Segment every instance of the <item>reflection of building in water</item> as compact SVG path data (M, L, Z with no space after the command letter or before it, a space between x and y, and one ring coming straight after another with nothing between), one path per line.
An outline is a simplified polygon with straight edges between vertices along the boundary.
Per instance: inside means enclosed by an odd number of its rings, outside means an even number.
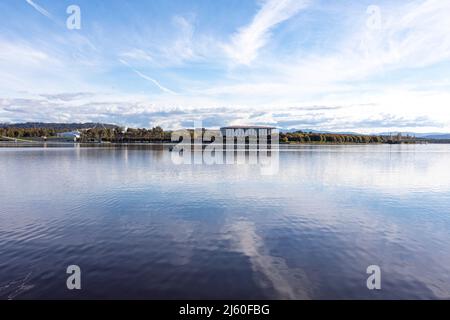
M170 148L172 161L177 164L207 164L211 165L224 164L240 164L259 165L262 175L269 175L274 174L278 171L279 165L278 153L279 133L277 128L265 126L229 126L220 128L220 132L217 130L209 130L202 128L186 131L188 130L179 131L172 137L172 141L177 141L179 142Z
M269 136L276 131L276 128L268 126L226 126L228 127L223 127L220 129L222 136L244 137L255 136L261 137L265 136Z

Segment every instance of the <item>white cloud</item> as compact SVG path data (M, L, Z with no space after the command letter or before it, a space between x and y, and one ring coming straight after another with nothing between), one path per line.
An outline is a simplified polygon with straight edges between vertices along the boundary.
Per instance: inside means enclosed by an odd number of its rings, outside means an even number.
M131 49L131 50L124 52L119 55L122 58L124 58L132 60L143 61L147 62L152 63L154 62L154 58L147 52L141 49L135 48Z
M15 43L3 41L0 41L0 63L4 63L6 67L6 65L12 62L17 66L31 67L35 67L40 65L46 63L50 62L49 56L44 52L26 44L22 43Z
M131 61L131 60L144 66L162 68L179 67L184 65L189 62L202 60L206 55L209 55L218 45L207 36L199 36L194 39L195 31L194 23L195 17L191 15L186 16L174 15L171 20L167 33L160 37L156 37L149 39L147 35L135 34L134 48L124 48L120 54L119 52L119 57Z
M186 18L182 16L173 16L173 22L174 26L179 30L179 35L175 40L170 50L166 50L166 54L174 55L181 61L194 59L196 55L195 50L193 44L194 28L191 22Z
M47 42L43 42L38 46L32 41L28 41L18 38L14 39L14 41L0 38L0 97L10 96L23 90L44 92L42 91L63 92L68 90L85 91L89 91L98 89L98 85L86 81L86 75L92 75L98 69L102 67L98 64L95 64L97 57L90 54L84 56L82 50L80 55L76 49L65 51L59 49L58 45L51 41ZM85 61L94 63L95 68L91 65L84 63ZM63 44L70 43L69 39ZM89 69L89 74L84 72Z
M365 76L384 71L397 70L403 68L421 68L450 59L450 22L448 18L448 12L450 12L450 1L427 0L425 1L406 4L399 7L387 8L382 11L382 19L381 30L372 30L365 28L358 28L356 33L343 44L342 54L341 58L346 58L348 68L352 62L354 65L347 74L351 76ZM358 73L356 69L361 69Z
M303 0L267 0L255 16L250 24L240 29L232 38L231 44L225 46L225 48L230 57L240 64L249 64L256 58L260 49L265 46L269 39L271 30L279 24L289 19L298 13L302 9L306 7L309 1Z

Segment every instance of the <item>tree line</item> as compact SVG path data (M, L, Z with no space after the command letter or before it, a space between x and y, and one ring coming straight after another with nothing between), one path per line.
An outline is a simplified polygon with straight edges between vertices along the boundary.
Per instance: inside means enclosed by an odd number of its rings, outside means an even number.
M126 129L118 127L97 127L93 128L80 130L80 142L113 142L117 143L136 142L166 142L171 140L171 131L165 131L160 127L155 127L151 129L146 129L142 128L136 129L130 128ZM49 139L58 137L58 133L68 132L66 130L59 130L52 128L34 128L12 127L5 128L0 128L0 136L12 138L45 138Z
M100 142L123 143L150 142L170 142L172 131L165 131L159 126L150 129L140 128L131 128L125 129L117 126L101 127L97 126L93 128L80 130L80 142ZM417 141L411 137L371 135L343 134L321 133L317 133L297 131L290 133L280 133L280 143L330 143L334 144L357 143L365 144L372 143L413 143ZM45 138L49 139L57 137L58 133L68 131L46 127L34 128L14 127L0 127L0 136L15 138ZM192 136L193 131L189 130Z
M124 129L122 128L94 128L82 131L80 141L83 142L92 142L105 141L115 143L122 143L145 142L169 142L171 139L171 131L165 131L160 127L158 126L150 129L140 128L135 129L133 128Z
M337 143L335 144L344 143L386 143L393 142L394 139L388 136L366 135L344 134L318 133L307 133L300 131L296 132L290 133L280 133L280 142L285 143Z
M8 127L4 128L0 128L0 136L3 136L13 138L36 138L56 136L58 131L56 129L50 128L29 128L11 127Z

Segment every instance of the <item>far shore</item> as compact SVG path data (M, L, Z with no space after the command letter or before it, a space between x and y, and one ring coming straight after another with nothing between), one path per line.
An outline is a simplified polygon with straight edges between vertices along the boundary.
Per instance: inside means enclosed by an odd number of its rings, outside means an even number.
M12 141L0 140L0 147L79 147L87 148L91 147L95 148L100 147L110 147L133 146L157 146L172 147L178 144L178 142L163 141L161 142L84 142L62 141L45 141L17 139L17 141ZM311 146L347 146L380 145L412 145L435 144L450 144L450 140L448 141L417 141L413 143L358 143L344 142L340 143L330 142L310 142L306 143L296 142L280 142L279 145L284 147ZM208 145L211 143L204 142L203 147Z

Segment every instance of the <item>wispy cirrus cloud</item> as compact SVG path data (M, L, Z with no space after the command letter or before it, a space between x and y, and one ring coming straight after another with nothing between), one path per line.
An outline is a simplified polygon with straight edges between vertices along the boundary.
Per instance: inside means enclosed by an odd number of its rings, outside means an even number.
M120 57L125 59L129 59L139 61L143 61L148 63L152 63L154 62L154 58L147 52L142 49L137 48L133 48L120 54Z
M238 32L233 35L231 44L225 46L228 55L238 63L243 64L249 64L256 58L260 49L265 46L269 40L271 30L279 24L289 19L298 13L302 9L306 7L311 2L308 0L267 0L255 16L250 24L241 28Z
M160 84L158 81L146 75L132 67L129 63L122 59L119 59L120 62L131 69L132 71L140 77L152 83L162 91L166 93L172 94L174 95L177 94L173 91Z
M137 75L146 80L151 82L156 86L162 91L166 93L175 94L176 94L175 92L167 88L162 85L156 80L144 74L137 70L133 69L133 70Z
M35 3L34 1L30 0L25 0L27 3L40 13L45 16L51 19L53 19L52 15L45 9L41 6Z
M185 16L181 15L174 15L170 20L170 25L167 32L162 39L157 38L153 39L149 39L145 36L137 34L138 42L141 46L136 46L129 48L124 48L118 56L128 61L132 61L143 66L161 68L180 67L192 61L198 61L208 55L205 51L209 51L214 46L218 47L217 43L204 36L195 37L195 29L194 25L195 17L189 15Z

